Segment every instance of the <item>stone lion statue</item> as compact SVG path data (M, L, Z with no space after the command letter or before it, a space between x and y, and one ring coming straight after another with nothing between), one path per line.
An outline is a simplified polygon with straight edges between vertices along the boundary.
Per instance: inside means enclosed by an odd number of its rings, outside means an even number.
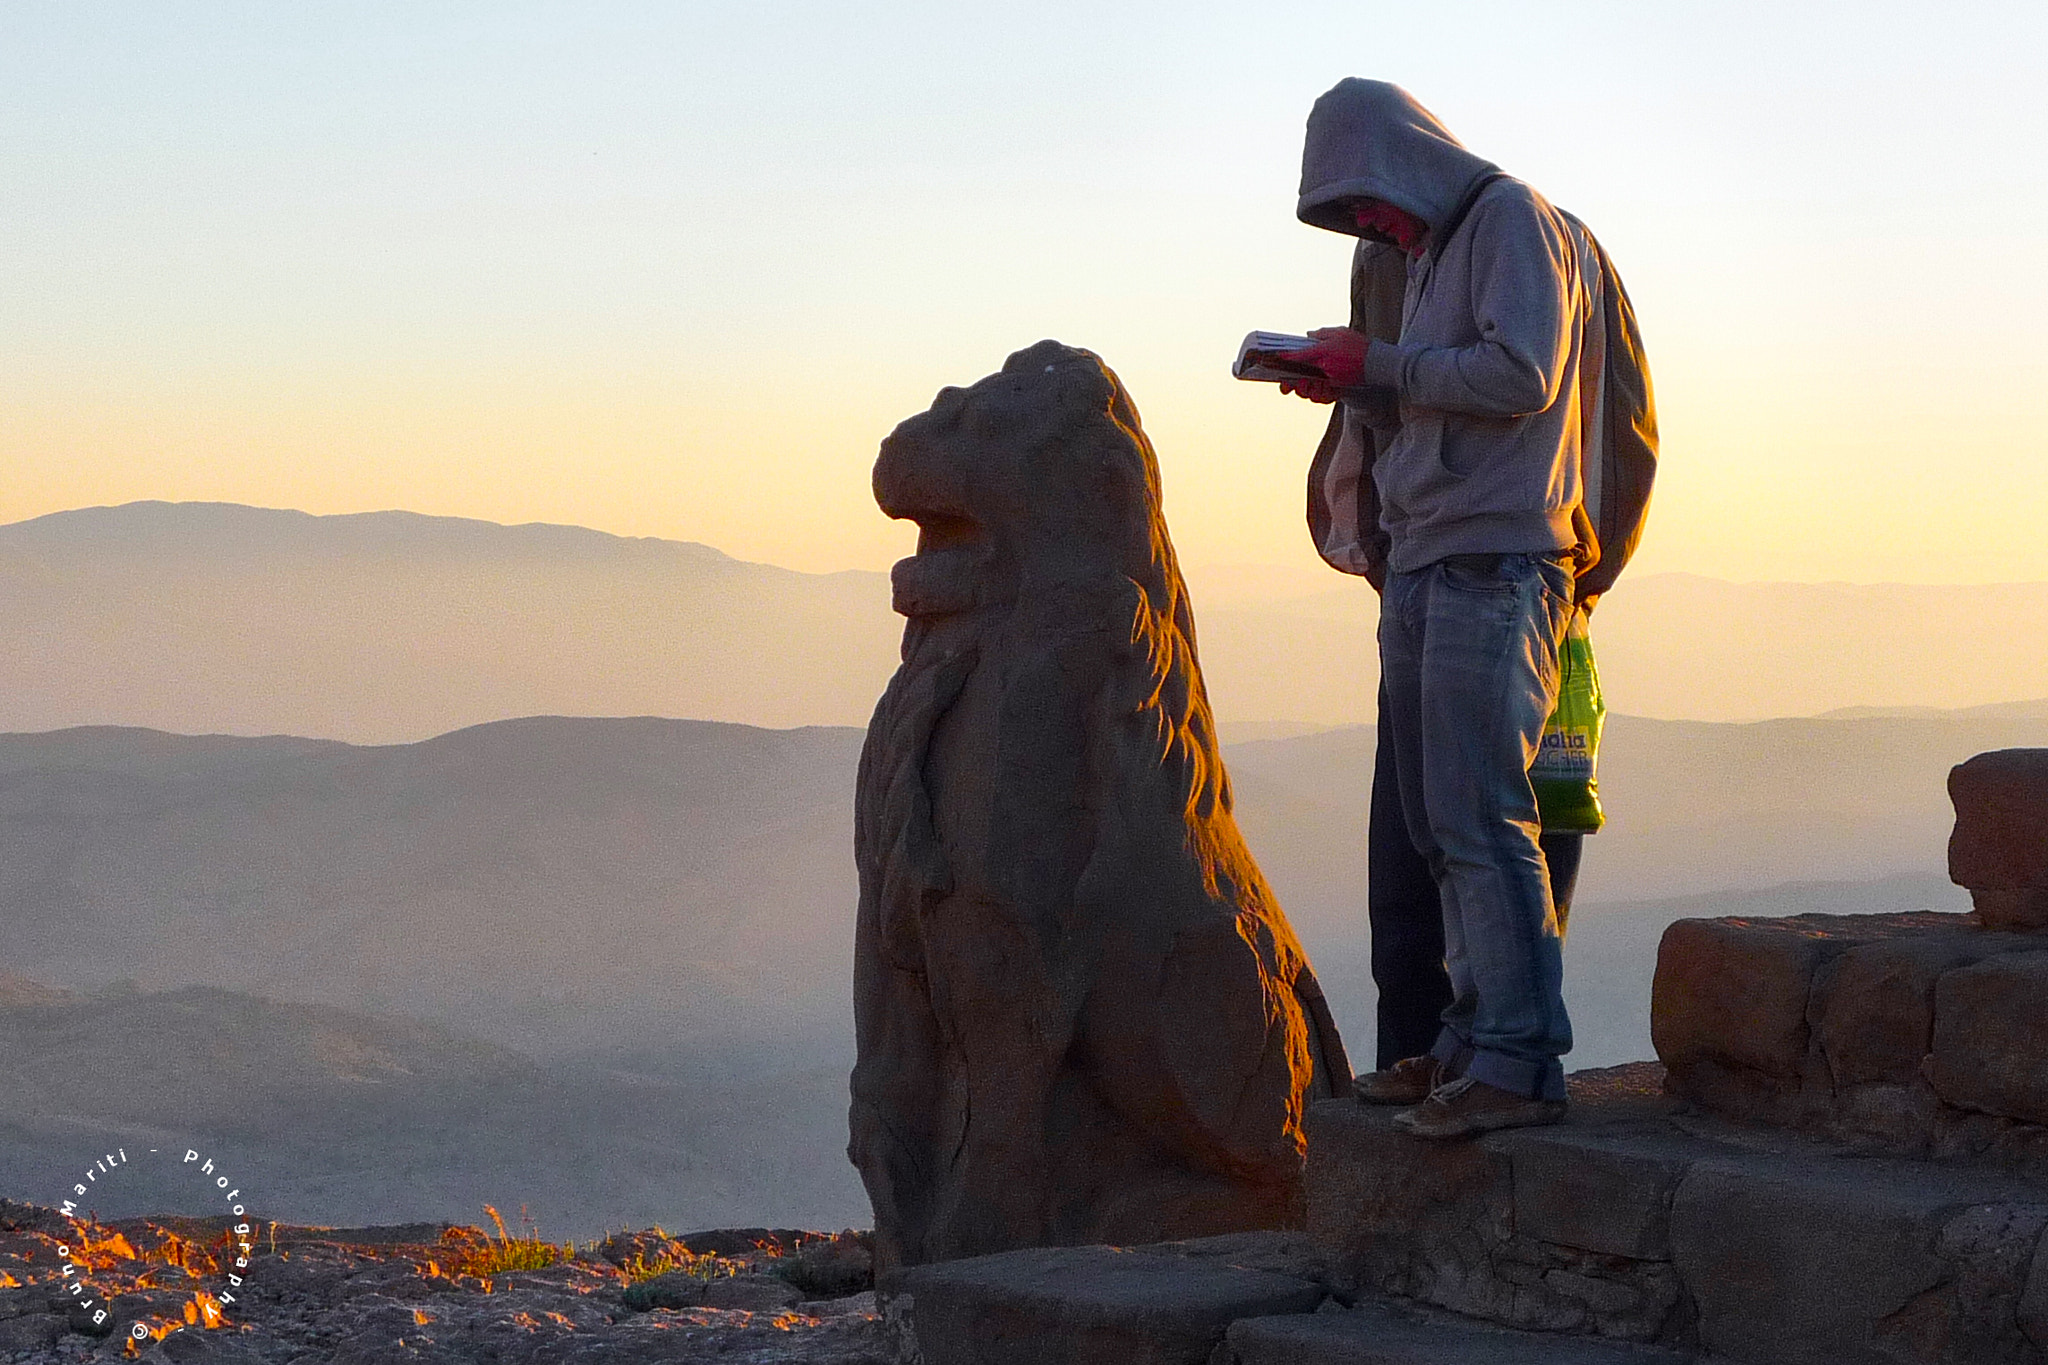
M1299 1223L1303 1106L1351 1089L1345 1053L1306 957L1239 833L1197 657L1192 613L1161 511L1159 467L1128 394L1094 354L1047 341L1010 356L1001 371L966 389L949 388L884 441L873 477L881 508L920 525L918 552L894 569L895 608L908 618L899 670L879 702L867 735L856 793L856 851L860 878L850 1150L873 1202L881 1268L1034 1245L1148 1242Z

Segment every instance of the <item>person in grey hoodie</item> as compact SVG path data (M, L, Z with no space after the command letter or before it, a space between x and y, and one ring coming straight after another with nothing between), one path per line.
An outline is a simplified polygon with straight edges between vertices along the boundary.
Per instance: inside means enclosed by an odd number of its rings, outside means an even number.
M1576 569L1596 557L1585 508L1584 444L1597 416L1601 367L1600 267L1590 235L1531 188L1466 149L1406 91L1386 83L1348 78L1318 100L1308 120L1297 216L1313 226L1391 244L1406 256L1406 286L1396 342L1347 329L1324 329L1308 358L1331 377L1287 386L1311 400L1341 400L1381 436L1372 468L1379 527L1358 529L1382 555L1380 642L1385 714L1405 824L1438 884L1452 1000L1430 1056L1402 1064L1381 1088L1419 1102L1395 1121L1418 1135L1448 1137L1561 1119L1566 1103L1561 1057L1572 1045L1562 993L1561 938L1528 770L1557 697L1557 650L1574 609Z

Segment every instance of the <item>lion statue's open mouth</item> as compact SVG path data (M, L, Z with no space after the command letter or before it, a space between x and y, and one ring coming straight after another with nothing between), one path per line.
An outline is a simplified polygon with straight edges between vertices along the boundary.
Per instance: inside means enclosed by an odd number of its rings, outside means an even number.
M907 617L902 666L877 706L864 750L855 807L860 879L851 1152L873 1200L882 1265L910 1264L1036 1244L1155 1241L1299 1222L1302 1108L1312 1098L1349 1092L1349 1065L1302 949L1239 834L1196 654L1192 614L1161 511L1158 463L1122 384L1093 354L1047 341L1011 356L1000 372L966 389L948 389L884 441L873 479L881 507L920 526L919 551L894 569L895 607Z

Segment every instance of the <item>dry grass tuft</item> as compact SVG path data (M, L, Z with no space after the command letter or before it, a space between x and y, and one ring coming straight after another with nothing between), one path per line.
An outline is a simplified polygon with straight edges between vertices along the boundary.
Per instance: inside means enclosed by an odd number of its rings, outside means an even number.
M509 1272L538 1270L575 1258L574 1243L556 1244L543 1240L523 1207L521 1211L522 1231L516 1235L510 1232L497 1209L487 1203L484 1207L496 1230L496 1236L472 1229L449 1229L442 1239L453 1254L452 1273L485 1278Z
M744 1262L721 1257L713 1253L695 1253L679 1242L671 1242L668 1248L658 1252L652 1257L637 1253L620 1264L620 1270L629 1283L637 1284L668 1273L680 1271L694 1278L709 1279L732 1277L749 1269Z

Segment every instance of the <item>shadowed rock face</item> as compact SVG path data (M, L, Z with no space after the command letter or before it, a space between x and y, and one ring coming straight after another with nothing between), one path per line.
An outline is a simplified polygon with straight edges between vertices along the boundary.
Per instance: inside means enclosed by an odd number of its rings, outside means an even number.
M1002 371L965 390L950 388L884 441L873 482L882 510L921 525L919 553L895 566L895 608L908 618L901 666L878 705L866 739L855 806L861 890L854 981L858 1041L849 1148L874 1204L879 1269L1047 1243L1145 1242L1299 1223L1303 1104L1349 1090L1349 1066L1301 947L1238 833L1196 654L1192 615L1161 512L1157 463L1126 392L1094 355L1047 341L1011 356Z
M1947 785L1958 816L1948 851L1952 881L1970 890L1974 908L1987 928L2024 931L2048 930L2048 749L2010 749L1979 754L1952 770Z

